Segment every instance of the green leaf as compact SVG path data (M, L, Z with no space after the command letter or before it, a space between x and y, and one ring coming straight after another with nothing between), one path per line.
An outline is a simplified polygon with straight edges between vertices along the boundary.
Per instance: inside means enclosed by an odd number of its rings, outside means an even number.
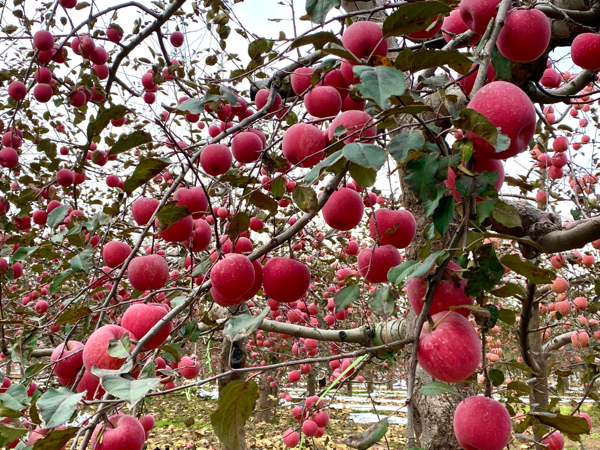
M358 63L361 61L347 49L341 45L334 43L328 44L328 46L321 50L321 52L327 55L334 55L344 59Z
M38 246L35 246L31 247L20 247L15 251L17 252L13 253L10 259L10 263L11 265L15 262L22 261L24 260L33 253L40 247Z
M321 31L316 33L311 34L297 38L291 43L290 49L298 48L302 46L309 45L313 45L317 51L318 50L322 49L326 44L330 43L334 43L343 46L341 40L334 34L330 32Z
M68 216L70 207L69 205L61 205L50 212L47 217L47 224L50 228L54 228L63 223L64 219Z
M534 373L536 373L528 366L526 364L513 361L509 361L511 362L499 362L495 364L501 364L510 366L522 371L533 374Z
M406 175L405 179L411 189L415 192L422 202L425 202L431 198L437 197L438 191L433 181L436 179L436 174L442 165L442 161L437 153L431 152L407 163L406 168L409 173Z
M39 415L43 422L43 428L54 428L64 424L71 418L79 401L84 397L85 393L74 393L63 387L56 389L52 388L47 390L37 401L37 406Z
M0 417L3 418L18 418L22 416L22 414L20 411L14 410L3 405L0 405Z
M23 384L12 384L4 393L0 394L0 402L4 407L12 409L17 411L21 411L27 408L30 404L30 399L27 394L27 390Z
M388 144L387 149L391 156L395 159L398 164L403 165L407 163L407 160L411 151L418 151L422 150L425 144L425 139L420 131L411 129L394 137Z
M50 430L43 439L38 439L33 446L33 450L54 450L63 448L71 439L75 437L80 428L66 428L68 429L56 430Z
M511 61L509 60L500 53L495 45L492 54L491 63L496 74L496 79L499 80L510 82L512 81Z
M0 446L5 447L13 441L19 439L27 434L28 430L19 420L14 419L10 419L5 423L0 421L0 437L2 438L0 441Z
M354 434L341 439L342 442L348 446L360 450L366 450L374 445L384 437L388 429L388 420L387 417L372 425L360 433Z
M249 202L260 209L267 210L272 214L276 214L278 207L278 203L271 197L258 190L256 190L251 194L249 198Z
M103 130L107 127L111 119L120 119L125 115L126 111L126 107L123 105L116 105L111 107L100 112L95 120L89 123L87 129L87 135L89 142L96 136L100 135Z
M493 212L493 218L500 223L505 226L509 228L522 227L521 218L518 211L516 207L501 200L497 200L496 206Z
M377 171L373 169L364 167L354 164L352 164L349 169L349 172L353 179L363 188L369 187L374 185L376 180L377 175Z
M398 55L394 63L396 68L400 70L415 73L427 69L441 67L447 65L452 69L461 74L465 75L469 72L473 62L468 58L468 54L460 52L457 50L444 50L422 49L416 52L405 47Z
M336 8L340 6L340 0L306 0L305 8L308 16L310 17L311 22L322 25L324 25L326 17L328 13L331 9Z
M472 109L467 108L461 111L458 119L452 121L454 126L466 132L471 132L484 140L496 149L496 152L501 152L507 150L510 145L510 138L506 135L482 114Z
M110 356L114 358L125 359L130 356L131 345L130 340L129 334L124 334L120 340L116 339L110 340L107 351Z
M232 342L237 341L242 336L247 337L259 328L270 311L270 307L267 306L259 315L242 314L230 317L226 323L223 330L223 335L227 337Z
M546 413L542 413L530 412L529 414L534 416L543 424L556 429L564 433L567 433L571 435L575 435L588 434L590 431L588 423L584 418L567 415Z
M174 112L182 114L192 113L193 114L202 114L206 112L204 108L205 104L213 102L217 102L221 100L221 96L212 94L208 94L210 95L206 95L201 99L194 99L194 98L186 100L178 105L174 110Z
M93 254L91 250L85 250L80 253L76 255L70 260L71 268L76 272L82 271L89 272L93 267Z
M101 379L101 385L107 392L120 399L124 400L128 403L130 408L145 396L148 392L155 391L160 381L160 378L147 378L136 380L126 376L103 376Z
M268 52L272 48L273 42L266 39L264 37L260 37L249 44L248 49L248 54L252 60L260 60L261 55Z
M171 163L169 159L165 158L158 159L154 158L150 158L146 159L143 159L136 167L132 175L124 182L124 191L129 194L139 187L145 184L153 178L164 171Z
M525 298L526 294L523 288L516 283L509 282L501 287L490 292L492 295L503 298L514 297L518 297Z
M160 210L157 215L157 218L160 224L159 232L162 232L177 223L191 215L190 210L185 206L179 205L175 202L170 202L172 203L165 204Z
M108 154L108 156L116 155L127 151L133 148L147 143L152 142L152 135L148 132L142 130L138 130L128 135L122 134L114 145L113 145Z
M405 92L405 74L395 68L384 66L371 67L369 66L354 66L353 69L355 74L360 77L360 84L355 85L364 98L372 100L383 110L390 108L390 97L395 96L402 96Z
M297 207L304 212L309 213L316 213L318 210L318 200L316 192L308 186L300 184L297 184L294 188L292 192L292 198Z
M442 382L436 381L423 386L419 390L423 395L428 396L432 396L442 394L446 394L446 393L458 396L462 398L464 397L453 388L449 385Z
M280 177L276 179L271 183L271 191L273 195L276 199L279 199L283 197L286 191L286 180L282 177Z
M527 394L531 394L532 390L532 389L529 385L524 382L520 381L513 381L507 384L507 389Z
M488 376L493 386L498 387L503 383L505 379L505 375L504 374L501 370L495 369L490 369L488 372Z
M448 229L454 214L455 206L455 201L453 196L446 196L441 199L438 206L435 210L433 214L433 221L435 228L442 237Z
M480 224L487 218L493 214L495 206L496 206L497 200L488 200L484 201L476 201L477 217Z
M304 179L306 183L311 184L316 181L319 177L322 170L327 167L331 166L343 158L342 151L340 150L333 153L313 167L305 176Z
M258 399L258 386L254 380L242 381L244 380L235 380L228 383L219 395L218 402L218 406L215 412L211 414L210 419L212 425L215 433L221 442L235 450L240 449L240 444L238 435L238 431L245 426L248 419L254 411L256 402Z
M75 323L81 319L87 317L92 314L92 310L86 306L82 306L77 308L69 308L62 311L59 317L56 321L56 325L64 325L68 324Z
M396 305L397 293L389 286L383 286L375 291L369 298L368 304L373 313L381 317L387 318L397 314Z
M401 6L386 18L383 24L383 32L384 38L395 36L400 36L425 29L432 24L435 17L439 15L445 15L452 11L452 7L444 3L435 1L408 3Z
M241 104L237 95L231 90L222 84L219 87L219 91L222 99L224 99L229 105L234 106L241 106Z
M343 156L348 160L363 167L378 170L384 165L386 158L386 150L374 144L350 143L350 144L345 145L342 151Z
M359 299L360 290L357 285L351 285L343 288L335 295L334 299L334 303L337 311L345 309L353 302Z
M516 316L515 312L509 309L507 309L503 308L499 310L498 319L505 323L509 325L513 325L516 321Z
M525 277L534 284L542 284L551 283L555 278L555 274L550 270L539 267L538 266L527 261L522 261L519 255L515 254L505 255L500 261L515 272Z
M69 278L73 275L74 271L73 269L68 269L56 275L53 279L49 289L49 293L52 295L58 292L60 288L61 285Z
M387 276L389 281L393 284L397 286L404 282L407 277L414 272L421 263L420 261L407 260L402 263L401 264L390 269Z
M464 278L469 280L465 289L465 293L470 296L478 296L482 290L491 291L504 275L504 266L498 261L493 244L486 244L481 247L478 252L478 265L463 273Z
M227 230L227 234L232 241L234 240L244 232L248 230L250 222L250 218L247 214L243 212L239 212L233 217Z

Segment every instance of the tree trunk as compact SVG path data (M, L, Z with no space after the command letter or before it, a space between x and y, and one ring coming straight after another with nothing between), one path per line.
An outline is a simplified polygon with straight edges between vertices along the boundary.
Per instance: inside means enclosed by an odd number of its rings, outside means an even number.
M315 380L313 375L312 374L308 376L307 383L307 396L314 396L316 393L316 385Z
M346 395L350 397L353 395L353 383L350 381L346 383Z
M373 381L367 381L366 384L366 389L369 394L373 393L374 389L373 385Z
M272 399L277 396L277 387L271 387L268 377L270 372L263 373L260 378L259 389L259 397L257 407L256 417L259 422L270 422L275 415L275 403Z
M227 339L224 339L220 359L220 374L228 371L234 367L243 367L246 358L245 343L239 341L232 343ZM236 373L220 378L218 381L219 396L228 383L232 381L245 379L244 373ZM221 442L221 450L247 450L244 427L240 427L238 431L238 438L240 445L238 449L233 449Z
M530 395L530 403L533 411L547 412L548 404L548 396L547 362L544 356L543 349L543 345L541 333L537 332L528 333L529 347L531 357L536 361L540 369L540 374L535 377L535 381L532 386L532 392ZM533 302L531 319L528 328L530 330L535 330L539 328L540 324L540 319L539 302ZM540 441L542 437L548 430L546 427L538 426L534 426L533 429L536 440ZM536 450L543 450L545 447L536 444Z

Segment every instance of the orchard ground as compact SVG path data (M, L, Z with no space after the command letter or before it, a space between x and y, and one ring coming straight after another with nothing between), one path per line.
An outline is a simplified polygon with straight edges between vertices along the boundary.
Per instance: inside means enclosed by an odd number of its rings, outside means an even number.
M152 398L145 406L146 412L154 414L156 421L156 426L147 442L147 450L166 450L167 446L171 450L189 449L202 450L213 450L218 448L218 439L211 427L209 417L216 405L216 401L192 395L189 400L183 392L172 396ZM343 409L329 408L330 424L327 434L311 443L305 440L303 448L326 450L346 450L351 448L340 442L341 438L364 431L372 423L357 423L352 419L351 414L365 414L365 408L356 409L359 401L362 406L370 404L366 390L360 387L353 392L352 400L342 395L336 402L345 404ZM252 417L246 428L249 449L285 449L280 437L293 420L290 406L280 406L272 422L261 422ZM564 450L600 450L600 407L586 403L581 409L590 415L594 425L590 435L582 437L583 448L575 442L566 439ZM406 443L406 425L390 424L386 436L389 447L383 441L371 448L375 450L402 448ZM388 405L396 405L405 400L401 390L396 391L378 391L375 406L379 408ZM560 409L562 414L569 414L573 408L567 403L563 403ZM527 441L521 440L521 446L516 448L528 448ZM380 410L382 417L389 412ZM400 413L398 417L405 418L405 413Z

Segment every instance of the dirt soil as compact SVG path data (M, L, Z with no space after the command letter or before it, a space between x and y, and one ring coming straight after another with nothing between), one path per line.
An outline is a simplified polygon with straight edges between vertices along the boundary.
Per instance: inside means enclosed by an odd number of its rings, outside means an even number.
M184 394L172 395L167 398L155 397L145 405L145 412L154 414L156 421L156 428L151 432L147 445L147 450L178 450L182 449L203 450L220 450L218 440L210 424L210 415L216 407L216 401L193 397L189 401ZM281 438L283 431L297 425L291 414L291 407L277 409L277 415L271 423L259 422L252 416L246 428L248 448L264 450L268 449L279 450L288 449L283 444ZM342 437L361 432L371 424L356 424L348 417L352 410L348 409L339 410L329 409L330 421L323 438L304 440L302 449L325 450L345 450L350 448L340 442ZM594 422L592 433L582 439L583 448L576 443L566 439L565 450L600 450L600 409L596 408L588 412ZM387 443L383 441L371 448L374 450L395 449L406 449L406 430L404 425L390 425L386 435ZM511 449L529 447L530 442L522 441L511 443Z

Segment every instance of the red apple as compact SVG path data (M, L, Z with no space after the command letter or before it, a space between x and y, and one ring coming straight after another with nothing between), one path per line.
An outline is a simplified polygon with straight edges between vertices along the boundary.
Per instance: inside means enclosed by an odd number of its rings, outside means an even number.
M169 274L168 264L164 257L155 254L132 258L127 271L129 281L134 288L140 291L153 290L161 289L165 285L168 280Z
M131 305L125 312L122 318L121 326L130 332L139 339L145 336L168 312L168 308L165 304L150 303L146 304L142 303L137 303ZM157 348L165 342L169 336L172 330L172 322L168 321L155 336L150 339L144 346L144 350L151 350Z
M559 431L555 431L550 434L545 435L541 442L543 444L548 446L548 450L563 450L564 446L564 438Z
M345 48L355 55L359 59L363 58L367 59L373 56L387 56L388 45L386 39L384 39L381 27L377 23L369 21L359 21L351 24L345 31L342 37L342 42Z
M84 344L78 341L71 340L66 343L59 344L53 351L51 357L51 361L56 363L54 366L54 372L59 378L70 379L74 377L79 371L83 365L83 352Z
M497 47L500 53L509 60L520 62L530 62L539 58L546 50L550 42L551 32L550 22L544 13L535 9L521 9L517 10L512 10L507 13L504 25L499 33L497 41ZM526 41L527 45L523 45Z
M418 361L422 368L433 377L443 382L459 382L465 380L475 372L481 360L481 342L474 328L464 316L452 311L443 311L432 316L434 324L433 330L427 321L424 325L421 334L418 351Z
M231 168L232 160L232 154L228 147L222 144L210 144L203 148L200 157L200 163L203 170L208 174L212 176L218 176L226 173Z
M323 118L336 116L341 111L342 99L336 88L328 86L316 86L305 95L304 100L305 106L309 114L317 118Z
M94 430L90 443L91 447L95 450L142 450L145 443L145 431L141 423L134 417L126 414L118 413L109 417L107 423L99 423Z
M188 207L194 219L198 219L206 213L208 206L208 200L202 187L193 187L189 188L181 188L176 191L173 198L180 205Z
M498 152L488 143L471 131L465 135L472 140L476 152L492 159L506 159L519 153L527 147L533 136L537 119L534 106L528 96L518 87L510 83L502 81L495 81L481 88L473 97L467 106L482 114L512 140L508 149Z
M300 167L307 168L312 167L322 160L326 156L323 150L326 144L326 140L322 132L316 126L309 124L299 123L291 126L285 133L282 142L282 149L283 155L289 163Z
M485 32L491 19L496 17L500 0L462 0L460 3L460 11L461 17L467 27L479 35L483 35Z
M458 405L454 415L454 430L457 440L464 450L503 450L510 440L512 428L510 415L504 405L491 398L480 396L472 396L467 398Z
M600 70L600 34L594 33L581 33L575 37L571 45L571 57L574 63L580 67L592 71Z
M375 211L374 215L370 218L369 225L370 237L376 241L378 231L381 245L392 245L399 249L407 247L412 241L416 233L416 223L413 215L408 210L391 210L382 208ZM377 224L377 229L375 226L375 221Z
M283 303L290 303L298 300L306 294L310 284L310 271L306 265L290 258L282 257L275 257L268 260L263 269L263 292L274 300Z
M398 250L393 246L389 244L374 248L366 248L361 251L358 257L358 268L362 276L368 281L372 283L378 283L387 282L387 275L390 269L398 265L402 262L402 258Z
M350 137L343 139L344 144L348 144L360 139L366 142L372 142L377 133L376 125L372 125L372 120L370 115L363 111L353 110L349 110L338 115L331 123L327 130L329 140L333 140L335 136L335 130L339 127L344 127L347 131L343 134Z
M115 340L120 340L124 335L128 334L132 340L136 338L129 331L122 327L115 325L104 325L92 333L85 344L83 351L83 363L87 370L91 370L94 365L101 369L117 370L121 367L126 358L111 357L108 351L110 341Z
M244 255L234 253L230 253L214 265L210 272L210 276L214 289L223 297L229 300L239 299L243 295L254 285L255 277L255 271L252 262Z
M328 225L336 230L347 231L353 229L360 223L364 210L363 202L359 194L354 190L344 187L339 187L330 197L322 209L323 218Z
M152 216L156 210L160 202L153 198L142 197L137 199L132 203L131 210L132 215L134 219L138 225L143 226L147 224Z
M105 263L108 267L113 268L118 266L123 263L132 252L132 248L127 244L123 242L115 240L112 240L105 245L102 250L102 256Z

